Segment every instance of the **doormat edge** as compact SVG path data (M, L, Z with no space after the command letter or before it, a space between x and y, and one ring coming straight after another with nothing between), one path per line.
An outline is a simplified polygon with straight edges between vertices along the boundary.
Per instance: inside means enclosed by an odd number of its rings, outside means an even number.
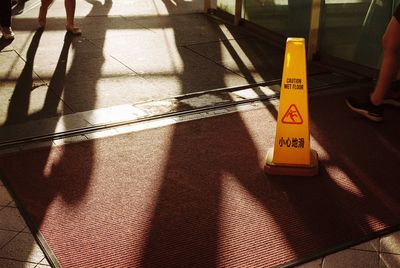
M45 256L51 267L56 268L62 268L57 258L49 246L47 242L37 226L31 219L30 215L24 207L16 194L13 189L7 178L0 168L0 179L6 188L13 199L18 209L30 231L35 240L43 252Z

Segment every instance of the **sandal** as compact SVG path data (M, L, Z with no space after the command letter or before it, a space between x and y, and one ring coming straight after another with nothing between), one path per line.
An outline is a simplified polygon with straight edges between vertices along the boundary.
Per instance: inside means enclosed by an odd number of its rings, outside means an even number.
M81 35L82 33L81 29L77 27L70 27L66 26L66 28L67 32L68 32L74 35Z
M2 36L3 38L7 40L13 40L15 37L15 35L11 27L3 27L1 28Z

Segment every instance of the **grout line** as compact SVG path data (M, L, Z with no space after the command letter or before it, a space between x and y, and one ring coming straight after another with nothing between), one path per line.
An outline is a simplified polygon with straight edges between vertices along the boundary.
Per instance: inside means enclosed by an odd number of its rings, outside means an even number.
M16 262L23 264L24 263L28 263L34 265L35 265L35 267L39 264L41 263L37 263L29 261L23 261L11 258L5 257L0 257L0 261L1 259L6 260L8 260Z
M353 248L349 248L349 250L356 251L367 252L371 252L369 253L374 252L380 253L378 252L380 252L379 249L373 250L361 249Z
M386 254L400 256L400 253L386 252L381 252L381 251L377 253L382 254Z
M3 230L2 228L2 231L12 232L16 234L8 240L1 248L0 246L0 250L2 250L4 248L16 238L21 232L14 231L8 230Z

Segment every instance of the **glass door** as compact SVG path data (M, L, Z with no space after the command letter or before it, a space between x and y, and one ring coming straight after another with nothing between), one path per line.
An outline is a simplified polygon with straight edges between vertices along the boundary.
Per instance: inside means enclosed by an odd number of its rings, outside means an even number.
M369 67L374 68L379 68L381 58L382 50L381 40L387 25L391 17L393 9L394 1L374 0L325 0L321 10L321 19L319 35L319 49L320 53L332 56Z
M285 36L302 37L308 39L310 24L311 4L313 0L245 0L244 3L243 15L244 19L267 29Z
M325 55L376 69L380 66L382 47L381 40L387 25L399 0L243 0L241 18L266 29L287 37L303 37L313 45L319 54ZM235 5L239 0L217 0L217 8L230 14L235 15ZM318 17L316 25L314 19L311 23L311 17ZM310 24L312 29L312 37L310 33ZM315 16L316 11L318 16Z

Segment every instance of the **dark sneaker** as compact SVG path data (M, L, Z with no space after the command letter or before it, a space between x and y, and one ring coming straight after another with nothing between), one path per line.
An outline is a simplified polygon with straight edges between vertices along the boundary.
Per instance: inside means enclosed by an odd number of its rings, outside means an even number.
M382 101L382 104L390 105L398 107L400 107L400 96L396 97L388 96Z
M359 114L371 120L376 122L380 122L383 121L383 106L381 105L376 105L372 104L368 97L366 101L359 101L351 97L350 97L346 99L346 103L350 109Z

